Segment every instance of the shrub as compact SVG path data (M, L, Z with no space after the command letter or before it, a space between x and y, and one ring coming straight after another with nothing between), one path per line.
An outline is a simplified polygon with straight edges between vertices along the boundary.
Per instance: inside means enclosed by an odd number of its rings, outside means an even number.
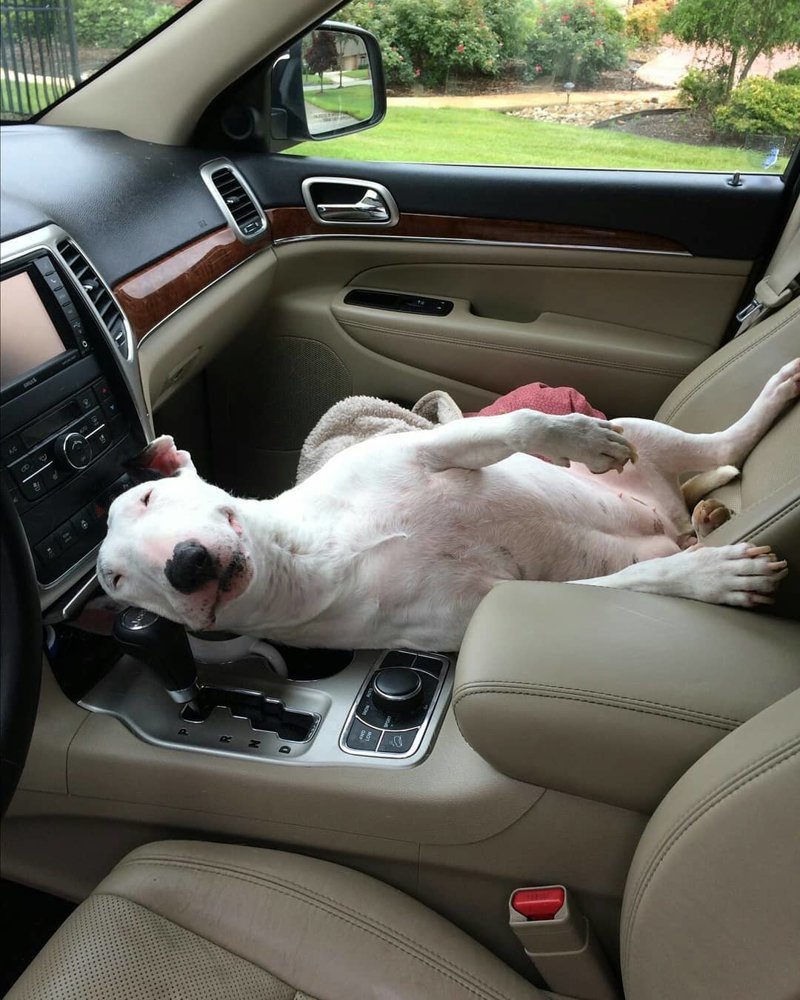
M725 100L727 70L724 66L708 70L700 70L692 67L679 83L679 95L683 102L692 109L708 115Z
M630 9L625 22L625 33L639 44L646 45L654 45L659 41L663 33L663 20L672 8L675 0L643 0L645 1Z
M115 0L74 0L74 21L77 41L80 46L88 48L93 47L120 49L127 48L154 30L176 12L174 7L151 0L127 0L126 4Z
M354 0L336 14L339 19L353 22L373 32L380 40L388 86L407 85L415 80L429 86L441 86L452 70L463 76L495 76L508 59L518 57L524 53L524 35L528 28L526 17L527 0Z
M537 72L553 74L556 78L582 84L592 83L603 70L623 68L627 63L627 40L624 33L625 22L621 14L605 0L551 0L540 4L535 36L529 44L529 65L540 68Z
M777 83L792 85L800 85L800 64L796 65L776 72L773 77L773 81Z
M721 131L739 135L754 134L780 135L795 138L800 132L800 86L777 82L761 77L753 77L740 84L732 93L728 104L719 107L715 112L712 119L714 127Z

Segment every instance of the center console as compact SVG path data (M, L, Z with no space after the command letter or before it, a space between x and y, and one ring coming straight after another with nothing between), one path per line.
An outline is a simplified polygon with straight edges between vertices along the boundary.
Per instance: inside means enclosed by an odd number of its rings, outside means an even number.
M144 447L147 437L142 415L130 330L109 289L77 245L62 230L52 227L5 244L0 277L0 414L0 459L4 484L17 508L32 551L44 604L52 591L76 581L90 567L105 530L105 519L110 502L129 485L122 462Z
M146 446L150 433L131 331L112 293L81 248L61 228L51 226L3 244L0 265L0 420L0 475L18 511L32 552L46 621L54 623L69 619L96 587L94 563L112 500L131 485L124 463ZM292 679L276 675L260 656L196 665L184 629L140 609L128 609L127 627L109 665L79 701L85 709L117 717L140 738L152 744L253 760L394 767L419 763L429 751L448 704L453 672L448 656L402 650L331 652L330 663L317 673L307 665Z
M254 761L326 765L399 766L419 763L431 748L448 703L454 678L449 656L400 650L355 652L345 655L346 666L320 679L289 679L277 675L263 658L255 656L213 664L190 661L178 672L176 665L187 661L164 636L156 621L148 623L159 632L151 654L140 641L124 645L136 655L123 657L80 701L82 708L116 717L141 739L156 745ZM166 671L160 660L167 645L171 652ZM331 651L331 657L341 660L343 651Z

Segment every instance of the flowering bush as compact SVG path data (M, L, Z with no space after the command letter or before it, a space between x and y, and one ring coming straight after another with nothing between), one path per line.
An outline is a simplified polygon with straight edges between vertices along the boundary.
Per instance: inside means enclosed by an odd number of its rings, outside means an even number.
M674 5L675 0L643 0L645 1L631 8L627 15L625 23L625 33L639 44L646 45L654 45L659 41L663 33L663 26L662 22Z
M440 87L453 70L464 76L483 75L494 76L511 60L524 54L525 0L354 0L339 12L338 18L364 27L376 34L381 44L388 86L406 86L415 80L427 86Z
M624 33L625 23L621 14L605 0L551 0L540 3L534 36L529 43L529 65L542 67L542 72L551 74L560 79L582 84L592 83L603 70L623 68L627 62L627 41Z

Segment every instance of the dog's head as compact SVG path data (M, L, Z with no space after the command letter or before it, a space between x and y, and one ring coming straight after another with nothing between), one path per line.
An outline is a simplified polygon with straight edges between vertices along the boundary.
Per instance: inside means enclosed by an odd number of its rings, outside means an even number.
M213 627L219 610L242 595L253 578L253 567L237 500L200 478L187 452L177 450L171 436L161 436L128 465L134 479L144 479L117 498L109 509L107 534L98 554L97 571L102 588L118 602L142 607L197 631Z

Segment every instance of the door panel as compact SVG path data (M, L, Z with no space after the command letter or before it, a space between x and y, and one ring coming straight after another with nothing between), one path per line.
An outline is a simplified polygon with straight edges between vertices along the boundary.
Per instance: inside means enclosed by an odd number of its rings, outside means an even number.
M361 178L385 185L398 204L402 224L406 215L459 217L470 220L513 220L638 233L669 240L695 256L751 260L761 253L774 231L785 193L782 178L768 175L744 175L738 188L729 185L729 174L656 171L554 169L347 161L275 154L268 156L254 154L235 157L265 208L304 206L300 185L304 179L317 176Z
M775 177L748 177L741 188L730 187L723 175L612 171L538 170L328 161L287 156L242 156L238 162L268 211L278 268L268 306L231 352L212 368L211 392L218 405L214 423L216 472L229 487L251 493L274 493L291 485L302 440L323 412L345 394L367 394L412 403L431 388L446 388L465 411L479 408L497 395L530 381L574 386L608 414L652 416L668 393L721 342L738 302L742 299L753 261L762 251L782 204L783 186ZM397 226L325 225L314 219L303 202L301 182L313 177L342 177L383 184L397 202L400 214ZM344 294L352 286L402 291L451 299L456 306L447 317L430 317L344 305Z

